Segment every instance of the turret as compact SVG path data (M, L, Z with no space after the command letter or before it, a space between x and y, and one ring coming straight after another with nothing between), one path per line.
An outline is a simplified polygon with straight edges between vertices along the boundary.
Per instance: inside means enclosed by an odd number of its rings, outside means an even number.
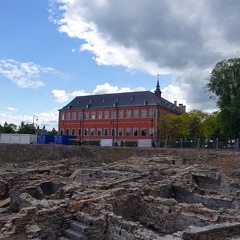
M156 96L159 96L157 97L161 98L161 93L162 93L160 89L159 80L159 73L158 76L156 88L154 92Z

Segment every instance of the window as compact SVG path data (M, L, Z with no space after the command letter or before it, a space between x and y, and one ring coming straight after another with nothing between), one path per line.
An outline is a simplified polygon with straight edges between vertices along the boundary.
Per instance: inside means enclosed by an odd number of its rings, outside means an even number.
M131 110L127 110L126 113L126 118L131 118Z
M62 128L60 131L60 135L64 135L64 130Z
M142 109L141 112L141 118L146 118L147 116L147 111L144 109Z
M146 128L142 128L141 131L141 136L146 136Z
M108 129L106 127L104 130L104 136L108 136Z
M136 118L138 118L139 112L139 111L135 109L133 113L133 117Z
M126 128L126 136L130 136L131 134L131 129L130 128Z
M115 128L112 128L111 132L112 134L110 135L115 136Z
M105 119L109 119L109 111L105 111L104 113L104 117Z
M69 135L69 129L66 129L66 135Z
M118 134L119 136L123 136L123 129L121 128L118 129Z
M111 113L111 117L112 119L116 119L116 111L114 109Z
M95 119L96 117L96 113L95 112L91 112L91 119Z
M149 136L153 136L154 134L154 130L155 129L151 128L149 130Z
M73 129L72 130L72 136L75 136L75 131L77 130Z
M61 113L61 120L64 120L64 113Z
M66 120L70 120L70 114L69 111L66 115Z
M102 119L102 111L101 111L99 112L98 113L98 119Z
M154 109L150 109L149 112L149 117L151 118L155 117L155 110Z
M134 136L138 136L138 128L134 128L133 130L133 134Z
M93 136L95 135L95 129L92 128L90 133L92 137Z
M111 117L112 119L116 119L116 111L114 109L111 113Z
M81 132L82 132L80 127L78 130L78 136L81 136Z
M98 136L101 136L102 134L102 129L100 128L98 128L97 133Z
M72 115L72 120L76 120L76 112L73 112Z
M78 119L81 120L83 119L83 112L79 112L78 115Z
M89 118L89 114L90 113L86 112L84 114L84 119L88 120Z
M124 112L125 111L121 110L119 112L119 118L122 119L124 118Z
M86 127L84 130L84 135L87 136L88 134L88 129Z

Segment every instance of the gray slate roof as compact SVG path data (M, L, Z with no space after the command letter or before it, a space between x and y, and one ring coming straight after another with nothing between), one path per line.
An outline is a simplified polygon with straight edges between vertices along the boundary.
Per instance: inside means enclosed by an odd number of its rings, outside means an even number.
M149 91L139 91L137 92L127 92L123 93L105 94L94 95L80 96L76 97L68 104L61 109L62 110L73 109L71 110L78 109L88 109L86 108L94 109L98 109L116 107L128 107L132 106L134 107L146 105L157 106L164 108L173 112L177 114L181 114L182 112L180 108L174 104L165 99L161 97L160 98L153 93Z

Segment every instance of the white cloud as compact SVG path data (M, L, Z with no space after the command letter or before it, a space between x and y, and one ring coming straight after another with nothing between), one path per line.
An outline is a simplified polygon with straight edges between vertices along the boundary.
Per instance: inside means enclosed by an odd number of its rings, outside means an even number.
M53 128L57 129L58 125L58 110L56 109L52 109L52 110L45 112L34 113L35 117L34 122L35 126L39 126L42 128L44 125L49 132ZM18 126L20 126L20 125L22 121L26 124L32 124L33 122L33 115L29 116L30 115L13 115L13 113L1 113L0 111L0 125L4 125L5 122L9 123L8 124L12 123Z
M51 111L37 113L35 114L38 118L38 121L36 121L36 125L40 127L41 129L44 125L46 129L50 131L53 127L54 128L57 130L58 126L58 109L54 108L56 109L49 110Z
M35 64L31 62L25 62L23 63L16 61L12 59L3 59L1 60L0 61L0 74L1 74L6 78L21 88L36 88L41 87L45 85L43 81L40 78L42 73L47 73L56 71L53 68L45 67Z
M69 101L73 98L77 96L89 95L87 92L86 94L84 90L75 91L71 93L67 93L65 90L61 90L55 89L54 91L53 89L49 95L51 97L57 102L62 103Z
M200 1L190 0L154 0L150 3L144 0L134 1L123 0L119 1L100 1L90 0L86 1L72 0L54 0L61 5L60 10L55 9L51 10L51 18L58 26L59 32L66 33L69 37L81 39L80 51L90 51L94 56L95 61L99 64L114 66L118 65L123 66L130 70L136 70L145 72L155 75L158 71L159 74L170 73L174 75L173 84L168 87L178 95L180 91L184 91L182 102L191 108L199 108L205 110L215 108L202 88L206 85L205 79L208 75L208 70L213 68L216 63L227 58L240 57L240 35L239 20L240 2L235 0L228 2L224 0L204 0ZM94 93L105 91L103 87L96 89ZM120 91L117 87L112 86L112 90ZM170 98L171 93L167 91Z
M182 104L186 106L187 105L186 100L184 94L188 89L186 89L190 86L185 86L185 88L184 90L176 86L174 86L170 84L171 85L169 85L161 90L162 92L162 97L163 97L169 101L173 103L175 101L177 101L177 104Z
M50 96L57 102L62 103L66 101L68 101L68 95L65 90L57 90L55 89L54 91L53 89L49 95Z
M13 112L19 111L18 110L18 109L13 107L7 107L7 110Z
M80 51L89 51L93 53L96 57L94 58L99 65L109 65L113 66L120 65L124 66L131 70L135 70L136 69L153 74L156 74L156 72L167 73L167 69L159 69L156 63L150 61L146 62L143 58L138 49L133 47L127 48L120 44L116 42L112 41L111 36L106 36L102 35L102 33L98 31L97 27L94 22L87 22L83 17L82 19L81 14L85 10L81 8L80 4L74 1L65 1L66 5L62 8L65 10L64 18L58 21L54 21L59 25L59 31L63 33L67 33L69 37L73 38L77 38L85 40L85 43L80 46Z
M93 94L97 94L114 93L128 92L137 91L144 91L145 89L141 87L139 87L135 89L131 89L127 87L123 87L119 89L118 86L112 86L108 83L104 83L106 84L99 85L98 84L94 90L93 89Z
M139 87L135 89L131 89L127 87L123 87L119 89L118 86L112 86L108 83L105 83L101 85L97 85L95 89L94 89L92 93L87 93L83 90L75 91L71 93L68 93L64 90L57 90L57 89L50 91L52 92L48 95L51 97L57 102L62 103L67 102L71 100L75 97L77 96L81 96L93 94L101 94L110 93L125 92L138 91L142 91L146 90L142 87Z

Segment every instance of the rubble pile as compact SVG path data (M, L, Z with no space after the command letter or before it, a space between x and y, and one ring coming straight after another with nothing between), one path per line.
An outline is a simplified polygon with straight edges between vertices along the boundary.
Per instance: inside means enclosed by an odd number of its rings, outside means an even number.
M55 161L38 161L21 163L8 164L6 168L2 168L0 174L0 239L47 239L51 240L82 239L110 240L171 239L235 239L240 238L240 176L237 170L231 170L223 169L215 164L200 163L200 160L190 162L176 154L161 153L157 152L154 157L153 150L149 156L136 156L108 162L101 161L94 165L81 157L77 157Z

